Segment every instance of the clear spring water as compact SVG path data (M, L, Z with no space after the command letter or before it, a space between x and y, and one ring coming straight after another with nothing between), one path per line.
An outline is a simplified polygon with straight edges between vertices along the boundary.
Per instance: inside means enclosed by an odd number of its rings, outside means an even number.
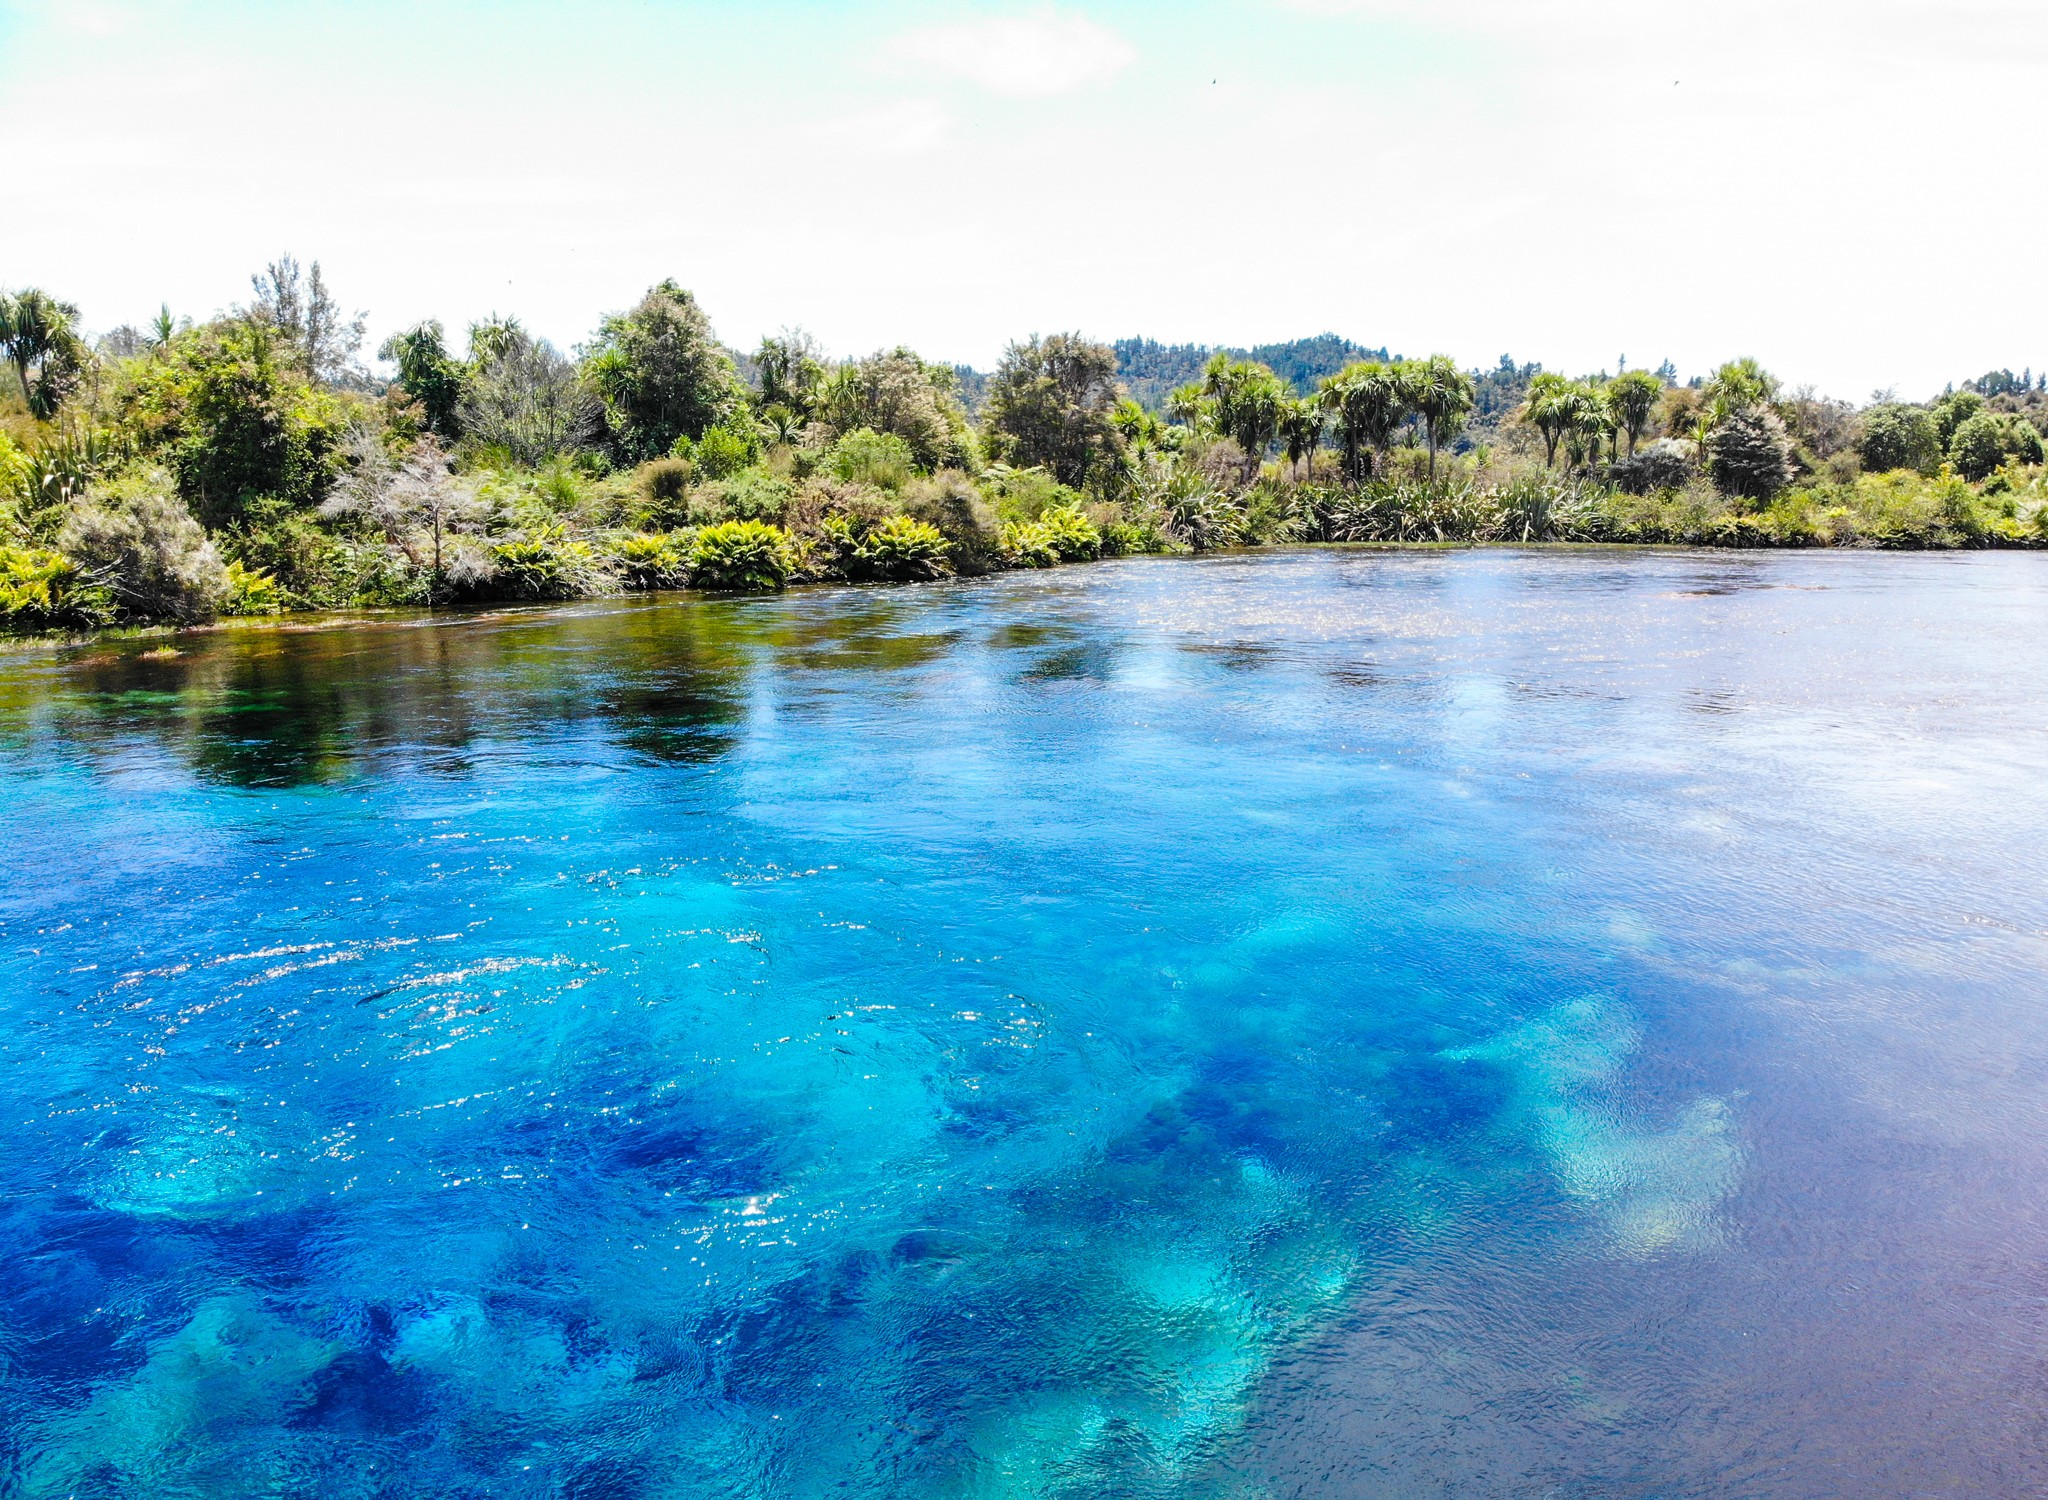
M1309 552L1117 563L970 584L246 629L0 658L0 1493L28 1496L657 1497L2020 1496L2048 1485L2048 1129L2047 563L2032 557Z

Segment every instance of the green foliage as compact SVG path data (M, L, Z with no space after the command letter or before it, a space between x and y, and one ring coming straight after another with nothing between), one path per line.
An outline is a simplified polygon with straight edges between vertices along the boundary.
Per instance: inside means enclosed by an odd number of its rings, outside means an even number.
M125 445L111 432L71 427L36 438L24 450L9 442L0 455L0 492L10 505L21 530L30 537L47 540L60 527L66 515L95 478L110 471L127 456Z
M669 454L678 437L697 439L737 411L741 395L734 367L692 294L669 279L651 288L631 311L606 317L586 355L585 375L603 403L605 424L616 450L631 463Z
M117 613L111 590L93 580L76 561L52 549L0 544L0 627L18 633L66 628L89 629L110 623Z
M1055 537L1048 529L1034 522L1007 523L1001 528L1000 553L1007 566L1020 569L1036 569L1054 566L1061 561Z
M781 528L756 521L733 520L707 526L698 533L691 553L690 579L697 588L730 592L775 592L785 587L793 568L789 538Z
M846 433L834 442L827 455L826 469L843 482L867 484L893 493L901 490L914 477L915 457L910 444L898 434L880 432L867 428L858 428Z
M1345 475L1355 484L1371 476L1377 461L1410 413L1408 386L1395 368L1378 361L1360 361L1323 381L1318 396L1338 431Z
M1646 371L1636 370L1622 373L1604 387L1606 401L1616 423L1628 437L1628 453L1633 457L1640 437L1649 424L1666 387L1661 377Z
M1283 416L1292 402L1287 386L1264 365L1218 353L1204 370L1202 388L1208 419L1216 431L1235 440L1244 453L1251 472L1255 472L1278 433Z
M1167 551L1167 541L1154 524L1124 520L1117 520L1100 527L1102 542L1102 556L1115 557Z
M1404 367L1409 403L1424 425L1430 457L1430 472L1434 476L1437 454L1442 445L1460 430L1474 403L1474 382L1449 356L1437 355L1423 361L1412 362Z
M759 451L758 439L752 431L737 424L720 423L705 430L695 443L692 455L698 473L706 479L718 480L737 473L755 462Z
M1880 473L1902 468L1931 473L1939 461L1942 449L1933 416L1924 408L1893 402L1878 405L1865 413L1859 452L1866 470Z
M390 338L379 348L379 357L397 364L399 385L420 406L426 429L451 444L461 436L460 410L468 371L446 351L444 329L438 320L428 320Z
M926 472L970 462L974 444L957 392L957 377L949 366L928 364L913 352L901 347L841 366L823 383L816 400L816 415L830 432L843 438L861 429L894 437L906 445L911 467Z
M937 527L900 513L871 522L838 515L825 517L823 531L838 573L853 580L896 581L931 580L949 575L949 544Z
M1948 459L1958 473L1972 482L1984 480L2004 462L2007 455L2007 432L2005 423L1989 411L1980 411L1961 422L1954 430L1948 446Z
M139 366L122 398L123 411L146 447L158 451L175 473L178 491L201 521L212 527L233 526L257 497L272 496L295 508L312 504L324 494L335 473L349 412L339 398L313 387L287 356L289 349L270 325L245 319L223 319L176 338L161 359Z
M575 598L608 591L612 580L602 558L588 542L569 536L560 524L544 524L530 528L525 534L494 543L489 549L488 592L495 597L522 600L550 600Z
M1056 334L1009 345L991 382L985 412L992 457L1013 467L1043 466L1063 484L1078 488L1119 453L1122 438L1112 417L1123 392L1116 382L1116 356L1110 346L1089 342L1077 334Z
M788 482L756 466L742 471L717 485L706 487L702 494L720 513L715 519L739 519L781 524L787 513L792 497L792 487Z
M597 401L584 386L573 363L545 340L533 338L515 319L494 319L470 327L471 360L457 412L465 449L481 467L530 466L579 449L596 440L604 419Z
M1985 411L1986 405L1985 399L1975 391L1965 390L1950 393L1937 402L1931 414L1938 449L1943 455L1948 452L1957 429L1970 419Z
M1769 404L1777 399L1781 383L1754 358L1744 357L1724 363L1707 382L1706 393L1708 401L1724 412Z
M685 586L689 579L695 533L687 531L628 534L616 539L611 550L612 559L626 588L634 590L674 589Z
M1081 496L1044 468L1016 468L997 464L983 474L984 484L996 503L1003 519L1013 521L1034 521L1049 508L1080 504Z
M1747 406L1732 411L1709 435L1706 446L1710 470L1717 486L1726 495L1754 500L1769 500L1783 490L1792 478L1791 445L1781 419L1767 406Z
M634 472L634 482L640 501L639 517L643 525L661 531L671 530L683 521L691 487L696 475L694 462L686 458L660 458L643 465Z
M1077 505L1069 504L1043 512L1036 523L1050 541L1054 551L1063 562L1093 559L1102 555L1102 537L1099 530Z
M957 572L972 576L990 572L1000 564L1001 532L994 509L964 473L949 469L929 479L917 481L905 490L903 498L907 514L934 527L947 542L949 560Z
M78 308L31 287L17 294L0 294L0 351L13 366L30 415L43 422L54 418L61 403L74 387L88 355L77 332Z
M246 568L240 560L231 560L226 564L224 586L219 606L219 614L232 617L276 615L287 607L288 598L270 574Z
M227 572L215 547L174 488L170 474L158 468L142 468L93 485L66 518L57 547L106 587L123 617L194 622L213 618L228 592Z

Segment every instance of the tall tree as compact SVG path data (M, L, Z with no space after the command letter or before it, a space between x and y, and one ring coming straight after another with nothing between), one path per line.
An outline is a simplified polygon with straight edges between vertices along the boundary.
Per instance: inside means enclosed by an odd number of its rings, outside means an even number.
M1410 414L1408 389L1393 366L1379 361L1359 361L1323 381L1319 398L1337 426L1346 476L1355 484L1371 476L1376 462Z
M1326 413L1320 401L1314 397L1287 400L1280 417L1279 433L1289 464L1298 468L1307 462L1321 443L1327 419Z
M249 314L275 327L297 353L297 363L309 381L332 384L347 374L363 339L367 314L344 315L326 284L318 260L304 274L295 258L287 253L251 278L255 299Z
M1627 435L1629 456L1633 457L1637 443L1663 394L1664 384L1654 373L1638 370L1623 373L1605 387L1607 402L1618 424Z
M1284 410L1292 398L1288 386L1265 365L1219 353L1213 356L1204 370L1203 391L1211 405L1216 428L1237 442L1244 452L1250 475L1255 475L1278 432Z
M460 411L465 373L462 365L448 354L443 327L438 320L427 320L386 340L377 353L380 358L397 364L400 384L421 407L427 430L443 440L452 441L460 436Z
M530 465L595 441L604 423L604 412L579 381L574 363L543 339L536 339L513 318L493 318L470 329L470 371L465 380L458 420L468 442L501 450L515 462Z
M764 337L754 360L759 378L759 402L764 409L780 406L805 421L812 415L827 372L822 351L814 337L799 329L786 329L776 335Z
M1044 465L1062 484L1084 485L1091 472L1117 456L1122 440L1113 417L1123 393L1116 380L1116 355L1109 345L1092 342L1075 333L1061 333L1010 344L990 384L985 413L993 457L1021 466Z
M1423 361L1411 362L1406 369L1410 401L1424 426L1429 452L1429 468L1431 479L1435 475L1437 454L1441 446L1460 430L1473 407L1475 396L1473 379L1448 356L1438 355Z
M957 378L951 366L926 362L911 350L901 347L842 365L818 389L813 399L814 415L836 437L863 428L900 437L909 445L915 466L928 472L966 464L970 448L970 432L965 412L957 396Z
M13 295L0 295L0 348L13 365L28 409L39 420L49 420L75 383L85 357L84 345L76 330L79 309L34 287Z
M604 318L594 342L585 350L584 374L603 403L606 425L615 449L629 461L638 462L666 455L681 436L699 440L707 429L724 421L741 405L741 394L732 360L716 339L708 319L692 295L671 279L652 287L632 310Z

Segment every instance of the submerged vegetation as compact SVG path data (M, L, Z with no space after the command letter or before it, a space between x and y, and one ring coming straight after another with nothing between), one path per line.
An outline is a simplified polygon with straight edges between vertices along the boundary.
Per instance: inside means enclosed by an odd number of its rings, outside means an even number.
M1680 385L1670 367L1575 379L1503 358L1495 371L1467 371L1445 356L1404 360L1329 336L1244 354L1058 334L1017 342L989 375L928 362L906 347L835 361L800 331L771 336L749 355L723 347L691 293L665 280L567 354L508 317L471 325L459 354L439 322L421 322L381 346L388 381L361 367L363 317L345 315L321 275L286 257L252 279L252 301L199 325L171 316L88 340L75 307L37 288L0 298L0 627L28 633L333 607L559 599L678 586L759 593L808 579L898 583L1131 554L1296 542L1605 542L1934 548L2048 545L2048 476L2040 427L2048 380L1997 370L1923 405L1880 396L1861 409L1794 391L1749 359Z

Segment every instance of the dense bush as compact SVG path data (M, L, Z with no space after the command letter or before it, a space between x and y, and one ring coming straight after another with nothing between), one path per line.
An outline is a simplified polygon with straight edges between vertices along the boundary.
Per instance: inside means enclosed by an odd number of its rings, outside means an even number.
M1643 495L1684 486L1698 471L1698 454L1695 444L1682 439L1663 438L1643 445L1635 454L1611 465L1610 477L1617 487L1633 494Z
M784 588L791 574L792 562L789 538L781 528L760 522L733 520L707 526L697 534L690 558L689 578L696 587L715 591L738 592L773 592Z
M161 469L145 467L92 486L68 518L58 538L58 548L106 587L123 617L195 622L213 618L230 592L227 571L215 547L175 489L171 476Z
M572 356L497 316L472 326L460 359L437 324L421 322L385 345L399 380L381 393L353 360L358 326L287 256L258 278L255 311L64 344L67 306L43 293L16 293L7 306L42 308L22 398L0 412L0 616L13 631L313 607L565 598L626 588L777 589L790 579L924 579L1125 554L1309 541L1412 543L1666 542L1721 546L2048 546L2048 485L2041 434L2048 382L1999 371L1923 405L1882 399L1862 409L1793 390L1748 359L1680 388L1664 372L1571 378L1530 364L1466 373L1447 360L1400 360L1329 340L1331 363L1312 369L1193 349L1164 376L1131 395L1118 384L1117 351L1068 334L1013 344L994 376L959 375L901 348L835 364L806 334L781 333L744 359L720 348L693 296L665 281Z
M86 629L110 623L117 613L111 590L96 581L73 559L51 549L0 544L0 627L18 632L66 628Z
M966 475L956 470L948 470L911 486L903 493L906 513L938 530L947 543L949 560L957 572L972 576L993 571L1001 562L1001 533L995 511Z
M859 427L839 437L832 445L825 460L828 472L843 482L867 485L894 493L901 490L915 477L916 463L911 445L899 435Z
M1731 413L1709 436L1706 445L1711 475L1724 494L1754 500L1768 500L1784 489L1793 476L1792 447L1782 420L1771 408L1759 404L1741 407Z
M257 497L273 497L294 508L320 499L335 475L350 414L347 403L311 385L293 362L294 352L272 328L257 320L224 319L176 338L162 359L141 364L121 398L122 410L144 445L159 452L175 474L179 493L199 520L212 527L233 526Z
M615 581L605 561L587 541L569 537L559 524L544 524L531 528L526 534L501 540L488 548L489 565L486 579L494 596L518 600L557 600L611 592Z
M651 534L630 534L616 539L612 547L611 558L625 587L637 590L671 589L685 586L689 581L695 533L686 530Z
M1874 472L1907 469L1931 472L1939 460L1941 449L1933 418L1927 410L1894 402L1878 405L1865 414L1859 450L1865 469Z

